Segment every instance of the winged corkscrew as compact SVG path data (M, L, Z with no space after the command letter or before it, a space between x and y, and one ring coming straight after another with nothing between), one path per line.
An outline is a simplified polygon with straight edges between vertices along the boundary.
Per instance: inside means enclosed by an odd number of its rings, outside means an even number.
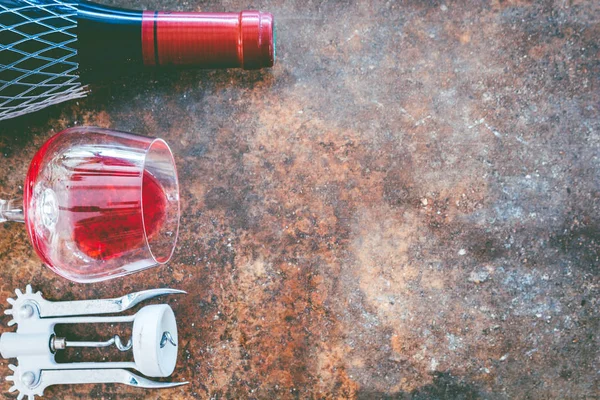
M8 326L17 325L17 331L3 333L0 338L0 352L4 358L17 358L18 365L8 365L14 374L5 378L12 383L10 392L18 391L17 399L33 400L36 395L42 397L46 387L61 384L118 383L141 388L169 388L187 384L187 382L157 382L135 374L126 369L134 369L147 376L154 377L168 377L174 370L177 359L177 328L175 316L170 306L163 304L145 306L134 315L120 316L97 316L98 314L121 313L146 300L168 294L183 294L185 291L170 289L157 289L142 291L111 299L57 302L46 301L40 292L34 293L31 286L27 285L26 291L16 290L16 299L8 298L12 308L5 310L5 314L13 316ZM58 324L101 323L133 323L131 339L125 345L117 334L105 342L76 341L55 336L54 327ZM69 347L108 347L114 345L120 351L132 350L134 362L108 362L56 363L54 357L56 352Z

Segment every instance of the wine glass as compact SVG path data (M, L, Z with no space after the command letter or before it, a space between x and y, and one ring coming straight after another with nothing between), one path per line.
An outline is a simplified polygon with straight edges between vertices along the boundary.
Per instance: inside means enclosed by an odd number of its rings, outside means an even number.
M178 235L180 209L177 173L172 153L164 140L95 127L77 127L64 130L51 138L41 147L32 160L25 182L22 209L18 200L0 200L0 222L6 220L25 222L29 237L37 253L47 266L63 277L78 282L95 282L117 277L168 262L173 253Z

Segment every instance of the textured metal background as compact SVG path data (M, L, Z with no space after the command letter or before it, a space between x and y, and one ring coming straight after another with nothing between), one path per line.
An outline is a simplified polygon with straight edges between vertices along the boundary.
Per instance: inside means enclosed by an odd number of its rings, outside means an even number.
M0 197L18 194L30 159L38 147L54 132L76 124L90 124L163 137L172 145L180 173L182 204L181 237L173 260L166 266L107 283L88 285L71 284L43 268L28 242L23 225L0 224L0 298L30 282L52 300L114 296L159 285L189 290L188 296L170 300L179 320L181 353L174 380L191 380L191 386L166 392L146 392L110 385L50 388L47 399L336 398L594 398L599 391L600 123L599 4L593 1L463 1L455 4L435 1L287 1L169 1L116 2L111 5L201 11L236 11L253 7L274 13L278 30L278 63L270 72L214 71L135 77L97 88L87 99L58 106L40 114L0 125Z

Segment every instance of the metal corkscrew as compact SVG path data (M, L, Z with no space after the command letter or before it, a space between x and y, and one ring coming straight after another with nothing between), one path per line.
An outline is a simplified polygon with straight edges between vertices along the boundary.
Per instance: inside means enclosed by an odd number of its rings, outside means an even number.
M158 382L133 374L127 369L134 369L147 376L154 377L168 377L174 370L177 358L177 327L174 313L167 304L145 306L134 315L122 316L94 316L99 314L120 313L129 309L144 301L162 295L186 293L175 289L155 289L138 292L112 299L57 302L44 300L40 292L34 293L29 284L25 293L16 289L17 299L7 299L13 307L4 311L13 317L8 326L17 325L17 331L3 333L0 338L0 352L4 358L17 358L19 365L8 365L14 374L5 379L13 382L9 392L19 391L17 399L21 400L27 396L29 400L42 396L45 388L59 384L119 383L142 388L170 388L188 383L186 382ZM54 335L54 327L58 324L124 323L133 323L131 339L124 344L118 334L103 342L75 341ZM134 362L101 362L55 363L55 352L71 347L83 347L100 348L114 346L120 351L133 351Z

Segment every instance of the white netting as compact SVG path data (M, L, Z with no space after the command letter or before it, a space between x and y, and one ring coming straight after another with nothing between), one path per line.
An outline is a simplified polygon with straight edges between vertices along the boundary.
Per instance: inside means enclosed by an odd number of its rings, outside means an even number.
M77 3L52 0L0 0L0 120L11 118L37 110L67 100L86 96L86 88L82 87L77 74L78 64L76 59L77 51L74 45L77 39L75 31L76 25Z

